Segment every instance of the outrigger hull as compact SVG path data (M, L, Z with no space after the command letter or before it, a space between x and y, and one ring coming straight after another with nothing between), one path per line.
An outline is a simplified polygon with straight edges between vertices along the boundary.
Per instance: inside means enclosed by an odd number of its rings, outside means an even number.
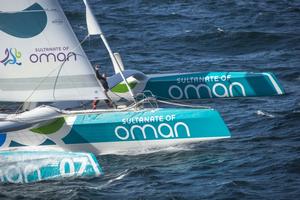
M49 147L58 146L63 149L69 151L78 151L91 152L97 154L120 153L128 153L131 151L139 151L150 148L165 147L172 145L217 139L230 137L230 133L224 122L218 112L212 109L145 109L140 111L120 112L96 114L86 114L70 116L57 119L47 124L35 128L20 132L12 132L5 134L5 139L1 147L7 149L16 148L20 149L34 146Z
M271 96L284 94L283 88L278 81L275 76L271 73L230 72L197 72L195 73L171 74L148 75L144 75L144 79L141 81L131 79L131 85L132 89L136 95L143 93L154 96L158 99L165 100L183 100L200 99L223 98L250 97ZM129 99L128 90L124 84L120 83L110 89L118 96L112 96L116 98L119 96ZM138 77L141 77L138 72Z
M0 151L0 183L29 183L46 180L66 178L67 177L93 177L102 175L102 170L96 158L93 154L87 153L62 152L60 151L32 151Z

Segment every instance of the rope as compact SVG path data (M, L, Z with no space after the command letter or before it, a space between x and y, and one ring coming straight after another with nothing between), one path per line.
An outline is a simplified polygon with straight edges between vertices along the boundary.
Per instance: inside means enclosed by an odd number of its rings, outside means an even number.
M151 103L151 101L157 102L165 104L178 106L182 107L186 107L198 109L211 109L210 107L204 106L197 106L195 105L178 103L165 101L161 100L157 100L156 98L152 97L146 97L146 98L141 100L136 103L134 103L127 107L122 109L104 109L86 110L73 111L65 110L60 110L61 114L71 115L78 114L88 114L95 113L93 114L99 113L118 112L133 110L133 109L135 110L141 105L142 105L147 102L150 103L150 105L152 105L152 108L158 109L158 103L157 105L156 103L157 107L154 106Z
M183 107L195 108L196 110L196 108L199 109L211 109L211 107L207 106L203 106L190 104L186 104L173 102L161 100L157 100L157 102L165 104L178 106Z
M146 98L150 96L151 97L156 99L156 102L162 103L164 104L177 106L184 107L194 108L207 109L211 109L211 107L207 106L203 106L192 104L186 104L179 102L177 102L172 99L167 98L155 95L149 90L144 91L143 93L137 94L137 100L139 95L140 96L141 96ZM161 100L161 99L165 99L166 100ZM158 97L159 99L156 98Z
M147 98L135 103L134 103L129 106L125 108L119 109L104 109L86 110L80 110L76 111L62 110L58 111L62 114L68 115L81 114L89 114L93 113L94 114L101 113L118 112L126 111L131 110L137 110L138 106L142 105L145 102L154 98Z
M67 59L66 58L62 64L61 64L58 72L54 83L53 94L53 98L55 101L55 91L58 79L61 71L64 65L69 58L69 57L73 55L74 54L70 55L69 55ZM76 49L84 43L89 37L89 35L86 35L84 39L74 48L71 50L70 50L71 52ZM75 54L81 56L83 55Z

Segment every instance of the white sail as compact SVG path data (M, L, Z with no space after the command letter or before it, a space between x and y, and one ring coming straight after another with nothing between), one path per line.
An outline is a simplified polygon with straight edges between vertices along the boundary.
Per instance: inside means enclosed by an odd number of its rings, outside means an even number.
M105 99L103 88L99 85L92 67L80 45L74 33L57 0L1 0L0 11L0 101L18 101L22 102L26 101L37 102L55 101L78 100Z
M101 29L92 11L91 10L91 9L87 0L83 0L86 7L86 19L88 31L89 35L101 35L102 33Z
M99 35L102 40L103 40L104 44L108 51L114 68L118 70L118 72L120 71L119 68L120 68L115 57L114 56L106 39L95 17L89 4L88 0L83 0L84 3L86 8L86 19L88 34L91 35Z

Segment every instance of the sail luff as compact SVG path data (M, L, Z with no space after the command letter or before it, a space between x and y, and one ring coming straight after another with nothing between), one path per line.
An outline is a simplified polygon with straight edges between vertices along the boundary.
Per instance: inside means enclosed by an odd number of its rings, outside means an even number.
M89 35L101 35L102 33L102 31L95 17L92 12L88 2L86 1L88 0L83 0L86 7L86 15L87 27Z

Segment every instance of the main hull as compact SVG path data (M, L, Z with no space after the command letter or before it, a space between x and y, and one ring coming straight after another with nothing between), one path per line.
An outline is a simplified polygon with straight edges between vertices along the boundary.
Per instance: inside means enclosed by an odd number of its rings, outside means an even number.
M218 112L212 109L148 109L139 111L107 113L103 114L91 114L77 115L61 118L33 129L29 129L13 133L2 134L2 149L10 149L14 148L21 149L29 149L36 146L48 148L57 146L68 151L78 151L91 152L96 154L119 153L124 153L134 151L139 151L145 149L166 147L173 145L224 138L230 137L230 133Z

